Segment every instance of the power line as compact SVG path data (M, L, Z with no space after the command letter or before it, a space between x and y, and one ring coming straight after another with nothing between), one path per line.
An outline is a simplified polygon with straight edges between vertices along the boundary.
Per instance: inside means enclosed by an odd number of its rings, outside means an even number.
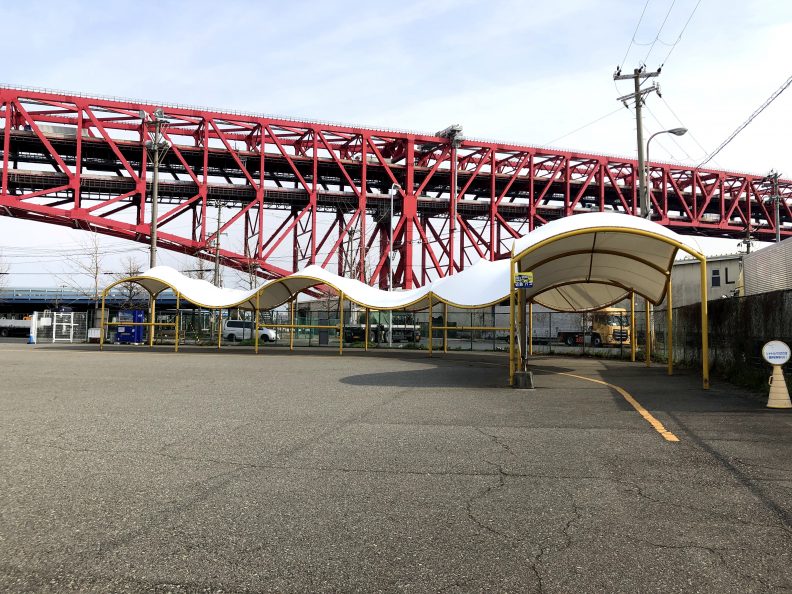
M705 158L698 166L699 167L707 163L724 148L763 111L792 84L792 76L790 76L781 87L774 92L757 110L752 113L750 117L733 132L716 150Z
M709 151L705 148L694 134L689 128L681 119L671 107L664 97L661 97L662 102L664 103L666 107L673 116L682 127L688 128L688 132L687 134L701 150L705 156ZM720 168L720 164L715 160L715 164Z
M671 13L676 2L676 0L672 0L671 4L659 29L654 41L652 43L643 61L645 63L659 39L663 29Z
M692 19L701 3L701 0L698 0L690 15L687 20L680 33L678 37L669 50L666 56L661 64L661 68L665 64L673 51L681 39L685 31Z
M688 160L692 161L693 159L689 153L685 149L676 139L673 135L669 135L676 146L684 153ZM668 129L651 110L648 106L645 106L651 117L655 120L662 130L666 130Z
M619 68L623 67L628 55L631 48L633 44L636 44L635 37L642 21L650 0L646 0L646 1L633 34L631 41L629 45L622 61Z
M595 119L575 129L544 144L547 145L551 145L556 142L573 134L605 119L622 110L622 108L620 107Z

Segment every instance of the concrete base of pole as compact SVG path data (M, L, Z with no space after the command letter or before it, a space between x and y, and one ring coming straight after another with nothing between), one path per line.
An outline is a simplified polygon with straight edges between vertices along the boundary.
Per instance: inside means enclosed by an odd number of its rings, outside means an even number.
M532 372L528 371L517 371L514 375L514 379L513 388L518 389L534 389L534 385Z
M767 404L767 408L788 409L792 408L792 402L787 388L781 365L773 365L773 374L769 380L770 390Z

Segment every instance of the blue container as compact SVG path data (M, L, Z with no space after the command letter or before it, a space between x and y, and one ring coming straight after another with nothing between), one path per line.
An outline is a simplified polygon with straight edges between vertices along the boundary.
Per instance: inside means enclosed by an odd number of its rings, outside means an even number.
M122 344L129 344L142 343L144 334L144 326L135 325L133 326L124 326L123 323L128 322L141 323L145 321L145 312L142 310L129 310L119 312L118 320L119 324L116 331L116 342Z

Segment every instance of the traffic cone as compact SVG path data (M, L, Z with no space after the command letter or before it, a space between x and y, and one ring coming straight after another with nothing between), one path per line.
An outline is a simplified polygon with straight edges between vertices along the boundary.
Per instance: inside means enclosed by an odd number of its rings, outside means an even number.
M773 365L773 373L769 381L770 388L767 406L769 408L788 409L792 408L792 404L782 370L782 366L778 365Z

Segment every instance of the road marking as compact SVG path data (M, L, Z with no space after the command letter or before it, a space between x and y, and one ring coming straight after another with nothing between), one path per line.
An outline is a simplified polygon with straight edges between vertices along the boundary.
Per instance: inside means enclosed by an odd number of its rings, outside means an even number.
M552 372L554 373L600 384L610 387L619 393L663 438L670 442L679 442L679 438L674 434L666 429L663 424L644 408L632 395L622 388L618 386L604 381L565 372Z

